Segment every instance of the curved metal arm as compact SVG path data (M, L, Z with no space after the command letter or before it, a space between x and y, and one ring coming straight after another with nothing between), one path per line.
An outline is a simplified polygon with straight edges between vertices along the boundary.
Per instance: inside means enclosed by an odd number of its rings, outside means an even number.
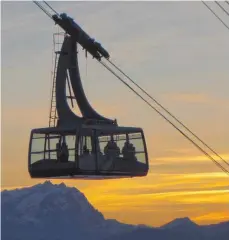
M77 49L75 40L68 36L66 36L63 43L60 54L56 78L56 105L59 118L59 125L65 125L69 123L75 125L80 122L87 124L113 124L118 125L112 120L104 117L97 113L92 107L88 101L84 92L80 77L78 62L77 53ZM70 80L74 95L80 110L82 114L83 118L76 115L72 112L68 105L65 92L66 86L67 71L69 71Z

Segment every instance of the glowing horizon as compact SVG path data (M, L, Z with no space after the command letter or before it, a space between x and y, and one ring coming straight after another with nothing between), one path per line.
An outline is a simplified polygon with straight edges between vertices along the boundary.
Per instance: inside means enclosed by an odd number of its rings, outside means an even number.
M229 125L229 101L228 92L229 86L228 63L229 49L224 47L228 45L228 33L206 9L197 2L179 2L173 3L161 2L95 2L91 3L61 2L52 2L52 6L59 12L64 10L71 16L92 36L102 43L110 51L112 60L134 79L153 96L218 152L229 163ZM66 180L64 184L77 188L86 195L92 205L100 211L107 218L114 218L121 222L159 226L179 217L188 217L200 224L207 224L229 220L229 190L228 176L187 141L177 132L124 87L89 57L85 62L84 53L79 52L81 76L86 94L93 107L104 116L118 119L118 123L122 125L142 127L146 137L150 162L149 176L142 178L96 181L88 180ZM9 189L15 186L22 187L30 186L46 180L30 179L27 169L27 156L29 136L31 129L48 125L48 114L50 102L50 79L53 23L31 2L2 2L2 9L2 169L2 189ZM60 183L60 180L52 180L53 183ZM88 68L86 73L86 63Z
M81 192L86 196L93 207L103 213L104 217L107 219L116 219L121 222L133 224L144 224L154 226L156 227L161 226L177 218L189 217L193 221L200 225L206 225L218 223L225 221L229 221L229 218L227 209L216 208L211 210L213 212L207 212L203 211L202 215L196 216L186 210L188 214L184 216L184 210L180 209L178 215L173 215L173 217L163 217L163 219L157 219L157 223L149 217L149 213L163 212L167 210L158 210L158 201L160 201L160 205L166 208L170 208L167 200L174 202L174 205L183 204L208 204L212 207L215 201L222 204L228 205L228 201L229 189L219 190L188 190L160 192L149 193L149 192L141 194L138 193L134 194L128 194L124 195L119 192L125 184L122 183L125 181L130 181L126 179L116 185L113 183L119 180L108 180L110 185L115 186L116 194L114 193L110 194L107 186L100 185L94 192L87 188L82 187ZM141 222L141 220L134 218L134 215L139 214L139 210L141 214L146 216L147 222ZM26 187L31 187L34 185L26 185L28 186L7 187L0 190L11 190L20 189ZM76 187L75 184L68 182L74 182L74 180L67 180L66 186L72 187ZM120 212L124 212L128 215L124 216L115 217L117 211ZM49 181L55 184L59 184L62 182L58 180L50 180L48 179L43 181ZM221 183L218 187L226 186L228 188L228 184L226 181ZM101 192L102 196L96 197L95 196L98 191ZM134 189L138 190L141 186L135 186ZM147 192L150 189L147 185ZM219 173L217 177L222 176ZM194 178L194 176L190 176L188 177ZM163 189L162 185L159 189ZM81 180L89 182L88 180ZM112 192L114 192L113 188Z

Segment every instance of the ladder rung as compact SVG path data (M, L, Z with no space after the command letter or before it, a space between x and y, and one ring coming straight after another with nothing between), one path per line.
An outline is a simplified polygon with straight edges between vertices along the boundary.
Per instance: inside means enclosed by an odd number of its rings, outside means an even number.
M51 104L49 116L49 126L55 126L56 124L56 120L58 119L56 105L56 90L55 92L56 86L56 80L58 63L60 55L64 53L59 45L62 44L63 44L64 38L62 42L62 39L55 39L55 36L54 39L54 45L55 59L53 59L53 65L54 65L51 73L52 75L52 85L51 100Z

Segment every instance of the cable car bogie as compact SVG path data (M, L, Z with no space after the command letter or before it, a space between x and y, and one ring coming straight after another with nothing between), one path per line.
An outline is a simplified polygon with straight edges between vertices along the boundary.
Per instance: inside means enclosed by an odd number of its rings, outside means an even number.
M52 17L56 24L60 25L66 32L68 34L72 37L85 49L89 52L92 56L100 61L102 57L104 57L108 60L110 56L108 52L98 43L93 39L84 31L82 29L74 20L65 13L59 14L61 15L54 14Z

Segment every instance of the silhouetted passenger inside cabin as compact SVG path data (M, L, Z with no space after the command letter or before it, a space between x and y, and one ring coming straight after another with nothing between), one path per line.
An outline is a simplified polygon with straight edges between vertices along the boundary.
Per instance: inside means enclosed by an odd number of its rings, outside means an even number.
M113 157L117 158L120 154L120 150L116 143L112 138L111 141L108 142L104 149L104 151L105 155L109 157Z
M135 155L136 153L134 145L131 143L130 146L129 150L130 148L130 155L132 160L137 161L137 159Z
M83 147L83 154L88 155L90 153L89 150L85 144Z
M124 159L131 160L137 160L135 154L136 154L135 149L135 148L132 143L131 143L127 140L124 145L122 151L122 152Z
M122 153L124 158L127 159L128 157L128 146L129 142L127 141L126 141L122 149Z
M69 154L68 148L66 143L64 142L63 141L61 148L60 157L60 161L63 162L68 162Z
M107 155L109 154L110 142L111 141L107 142L106 146L104 148L104 154Z

